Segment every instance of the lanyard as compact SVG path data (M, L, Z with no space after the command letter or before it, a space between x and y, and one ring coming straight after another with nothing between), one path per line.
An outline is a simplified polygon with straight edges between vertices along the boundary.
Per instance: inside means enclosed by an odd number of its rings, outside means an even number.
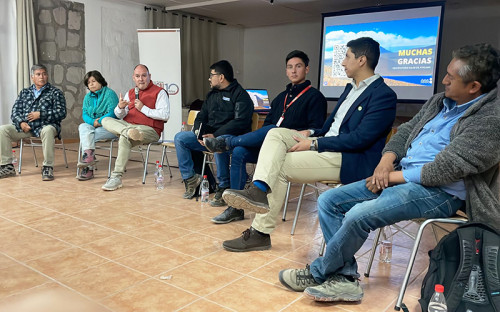
M288 105L286 105L286 101L287 101L288 94L286 95L284 103L284 108L283 112L281 116L283 117L287 109L302 95L313 86L309 85L298 94Z

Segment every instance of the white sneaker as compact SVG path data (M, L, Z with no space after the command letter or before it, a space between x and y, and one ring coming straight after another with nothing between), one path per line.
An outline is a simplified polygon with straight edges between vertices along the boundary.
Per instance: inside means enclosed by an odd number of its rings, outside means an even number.
M122 187L122 184L121 177L117 176L111 176L107 181L101 188L106 191L113 191L118 189Z

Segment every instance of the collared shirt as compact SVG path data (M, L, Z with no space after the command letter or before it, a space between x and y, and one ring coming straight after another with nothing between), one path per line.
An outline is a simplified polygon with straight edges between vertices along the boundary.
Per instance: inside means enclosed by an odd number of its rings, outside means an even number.
M351 82L352 88L349 93L345 99L341 104L335 115L334 120L329 130L325 135L325 137L336 136L339 134L340 127L344 118L351 107L361 94L365 91L368 86L380 77L380 75L376 74L360 82L358 87L354 81Z
M462 105L456 105L456 101L446 98L443 100L444 107L433 119L426 123L420 132L415 138L408 149L406 156L402 159L400 163L405 181L410 182L421 183L421 172L422 168L425 164L433 161L436 155L450 143L450 133L453 126L469 107L485 95L482 95ZM464 182L462 178L461 180L453 182L449 184L440 186L444 191L465 201L466 191Z
M154 119L168 121L170 114L170 107L169 98L166 92L159 92L156 101L155 105L155 109L151 109L145 105L142 107L141 112L148 117ZM129 108L128 106L122 109L117 105L114 110L115 115L120 119L122 119L128 114ZM129 92L126 92L123 98L123 100L128 102L132 100L129 99ZM133 102L136 99L132 99Z
M45 88L47 87L47 83L38 90L35 85L36 84L32 84L32 86L31 86L34 96L35 99L37 99Z

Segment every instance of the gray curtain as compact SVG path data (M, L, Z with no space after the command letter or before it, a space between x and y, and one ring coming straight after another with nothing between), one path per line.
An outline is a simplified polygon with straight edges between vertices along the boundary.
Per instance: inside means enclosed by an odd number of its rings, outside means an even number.
M18 53L17 74L17 87L19 92L23 88L27 87L31 84L30 75L30 69L32 65L38 63L37 50L33 5L32 0L16 0L17 10L17 49Z
M208 83L209 67L217 61L217 24L207 18L194 17L183 13L160 12L162 11L152 9L148 11L148 28L180 28L181 32L182 83L183 93L183 105L186 106L197 99L204 99L210 88Z

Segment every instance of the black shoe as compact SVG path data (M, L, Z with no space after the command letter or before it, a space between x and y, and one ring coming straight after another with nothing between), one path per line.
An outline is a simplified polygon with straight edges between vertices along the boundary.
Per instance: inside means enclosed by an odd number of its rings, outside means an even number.
M204 144L207 149L208 150L213 153L222 153L228 151L229 149L224 138L204 138L203 140Z
M50 181L54 180L53 169L53 167L49 166L43 166L42 171L42 180L45 181Z
M216 191L214 197L210 202L210 205L214 207L219 207L226 206L227 204L222 197L223 192L228 188L221 188L218 186L217 185Z
M225 190L223 194L223 198L229 206L240 209L247 209L254 212L264 214L262 213L266 213L270 210L267 198L267 193L252 184L248 189L240 190L229 189Z
M184 180L184 182L186 187L186 191L183 195L183 198L187 199L191 199L195 196L197 187L201 184L201 177L199 174L195 174L195 175L188 179Z
M16 175L16 171L13 165L12 164L9 164L5 165L1 165L0 170L0 179L3 178L9 177L10 176L14 176Z
M212 217L212 222L218 224L224 224L229 223L233 221L243 220L244 218L244 210L240 209L232 208L234 207L229 206L226 210L217 216L213 218Z
M228 240L223 242L223 246L226 250L234 252L240 252L253 251L266 250L271 248L271 244L270 235L261 233L251 227L244 231L240 237L232 240Z

